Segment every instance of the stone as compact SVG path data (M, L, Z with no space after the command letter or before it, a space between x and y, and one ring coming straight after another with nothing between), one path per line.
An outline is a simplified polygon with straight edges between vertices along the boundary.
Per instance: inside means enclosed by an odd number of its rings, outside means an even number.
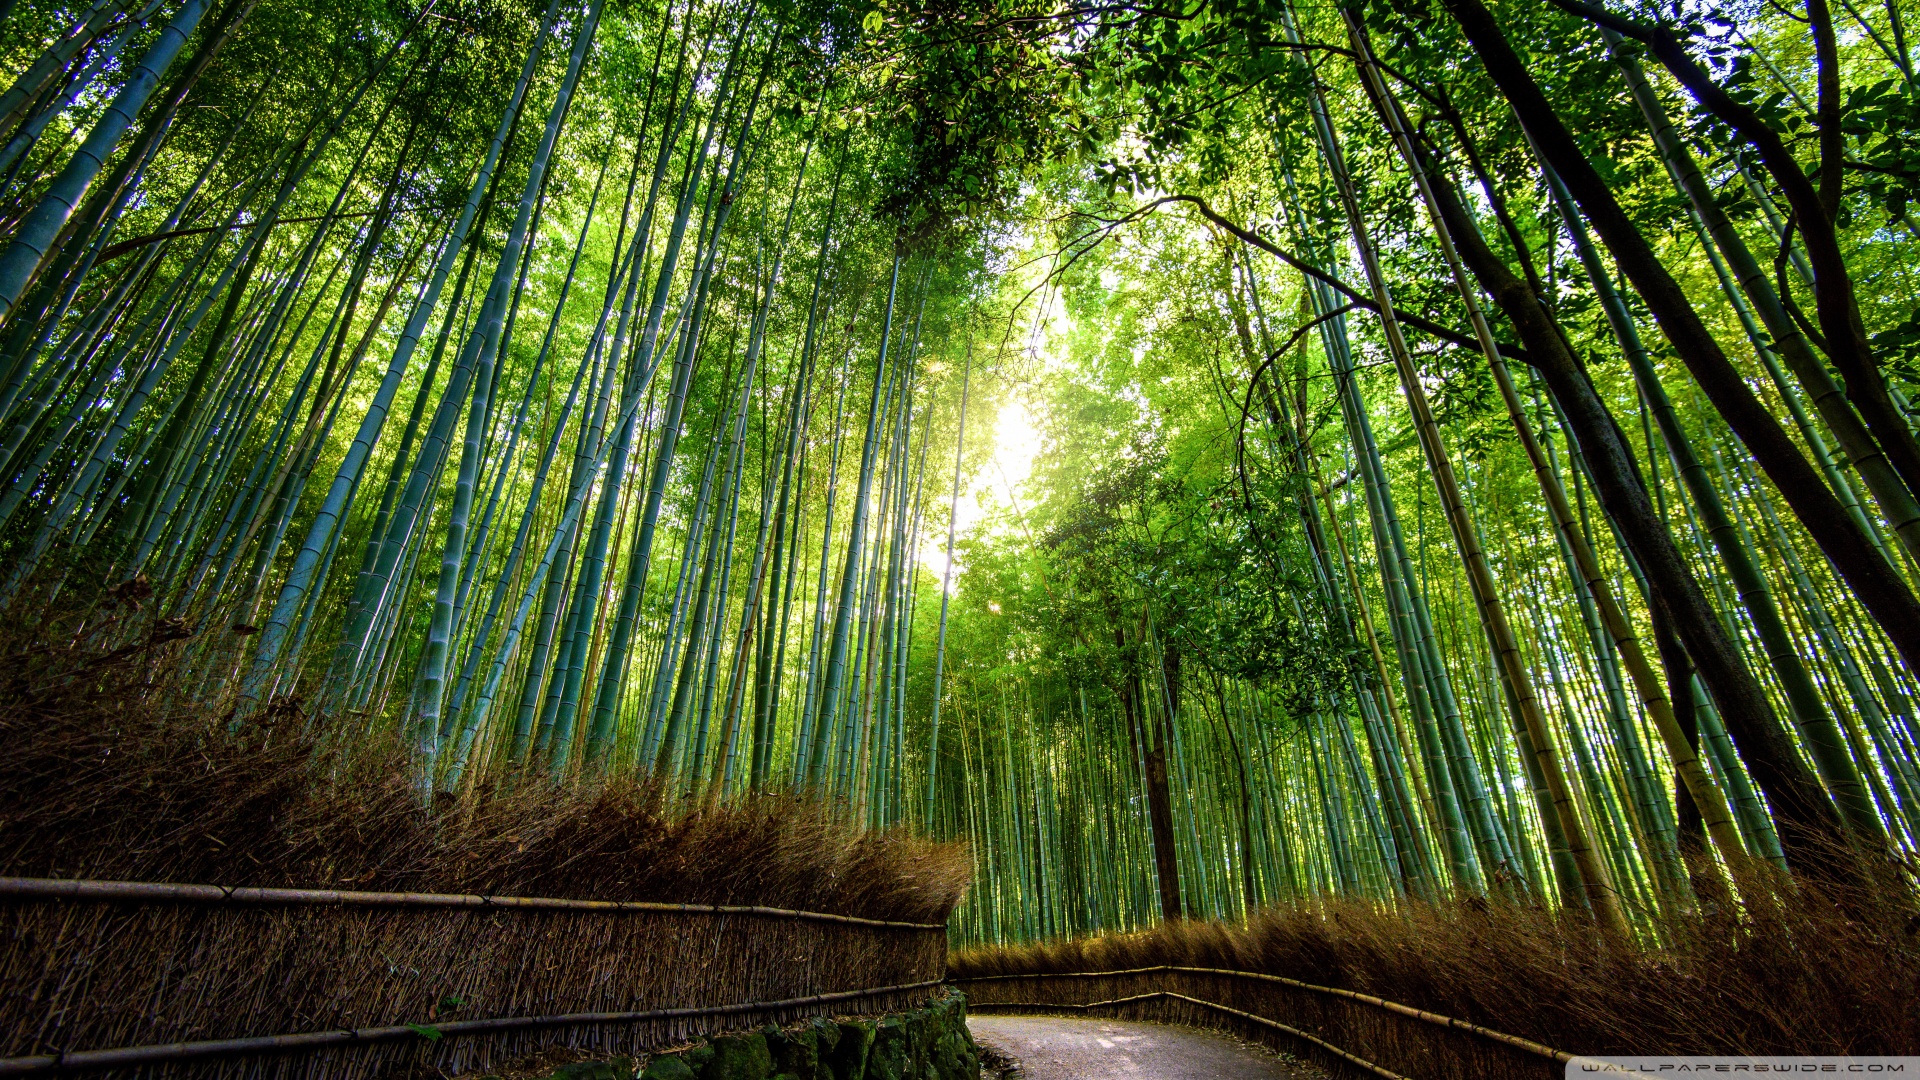
M938 1080L976 1080L980 1073L980 1064L977 1050L965 1028L944 1032L934 1044L929 1061L930 1070Z
M748 1035L720 1036L711 1039L712 1058L701 1072L702 1080L768 1080L774 1069L774 1065L765 1034L757 1032Z
M768 1044L773 1051L774 1061L782 1076L788 1076L795 1080L831 1080L820 1075L819 1027L810 1024L800 1028L781 1032L778 1042L770 1035Z
M814 1034L821 1054L823 1058L830 1054L837 1045L841 1037L838 1025L826 1017L815 1017L809 1026Z
M640 1074L639 1080L696 1080L695 1072L680 1055L663 1055L654 1057Z
M914 1069L923 1070L929 1059L933 1043L939 1033L939 1011L929 1006L910 1015L905 1020L904 1029L908 1043L907 1060Z
M912 1042L908 1024L896 1018L886 1018L875 1026L872 1044L868 1056L866 1080L909 1080L912 1069Z
M828 1060L836 1080L866 1080L869 1051L873 1042L875 1029L870 1021L842 1021L837 1024L839 1039Z
M752 1033L715 1036L702 1045L651 1057L637 1075L635 1060L624 1057L562 1065L541 1080L979 1080L979 1051L965 1025L965 995L950 989L912 1011L875 1020L814 1018L790 1028L768 1025Z

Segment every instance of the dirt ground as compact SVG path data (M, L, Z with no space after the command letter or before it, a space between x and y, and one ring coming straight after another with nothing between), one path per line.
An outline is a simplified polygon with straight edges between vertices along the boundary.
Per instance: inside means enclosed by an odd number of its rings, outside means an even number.
M1020 1080L1270 1080L1327 1080L1327 1074L1317 1067L1219 1033L1163 1024L1038 1016L975 1015L968 1018L969 1029L993 1061L1014 1063L1002 1075Z

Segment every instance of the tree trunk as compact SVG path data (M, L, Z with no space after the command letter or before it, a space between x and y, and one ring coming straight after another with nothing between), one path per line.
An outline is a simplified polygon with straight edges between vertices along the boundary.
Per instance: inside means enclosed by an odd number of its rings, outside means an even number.
M1113 624L1115 645L1119 653L1122 671L1117 685L1125 724L1142 765L1157 881L1163 921L1182 919L1178 868L1164 738L1154 736L1163 726L1156 724L1150 728L1143 713L1147 711L1140 695L1140 681L1135 647L1129 644L1124 628L1116 619Z

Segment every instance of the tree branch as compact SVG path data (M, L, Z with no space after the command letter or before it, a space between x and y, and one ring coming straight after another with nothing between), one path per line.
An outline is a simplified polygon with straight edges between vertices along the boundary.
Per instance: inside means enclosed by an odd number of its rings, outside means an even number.
M236 231L252 228L258 221L246 221L223 226L206 226L174 230L133 238L108 246L100 255L97 261L103 263L141 247L182 237L220 231ZM281 225L319 221L331 217L336 220L370 216L377 211L335 215L319 215L275 220L269 227L276 228ZM392 212L396 215L421 208L412 207Z
M1193 205L1209 220L1245 243L1264 251L1304 274L1326 284L1351 301L1353 305L1379 314L1380 305L1346 285L1337 278L1273 244L1261 236L1230 221L1213 209L1202 197L1188 194L1175 194L1160 198L1129 215L1134 218L1166 204L1181 202ZM1474 336L1453 330L1396 306L1392 312L1399 321L1449 343L1478 354L1481 347ZM1503 356L1526 363L1533 363L1526 352L1504 343L1495 343Z

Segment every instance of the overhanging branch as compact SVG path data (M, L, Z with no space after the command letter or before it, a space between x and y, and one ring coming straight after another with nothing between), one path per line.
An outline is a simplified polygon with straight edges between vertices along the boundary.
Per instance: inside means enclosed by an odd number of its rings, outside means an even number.
M1353 305L1378 313L1382 310L1376 302L1349 287L1337 278L1221 215L1198 195L1176 194L1163 197L1135 211L1131 218L1170 203L1181 202L1191 204L1210 221L1242 241L1271 255L1304 274L1324 283L1350 300ZM1450 329L1422 316L1395 306L1391 311L1400 322L1449 343L1478 354L1482 349L1474 336ZM1502 356L1530 364L1529 356L1522 350L1504 343L1495 343Z

